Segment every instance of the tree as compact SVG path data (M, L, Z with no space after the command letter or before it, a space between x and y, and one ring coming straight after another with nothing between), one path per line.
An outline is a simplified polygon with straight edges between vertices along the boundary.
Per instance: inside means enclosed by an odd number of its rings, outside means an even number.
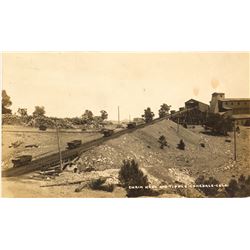
M159 111L159 117L162 118L168 115L169 113L170 107L172 107L168 105L164 103L163 103L160 108Z
M128 198L129 197L135 197L152 194L152 190L149 189L149 184L147 176L139 169L138 163L133 160L124 160L121 168L119 172L119 178L118 176L121 185L126 189ZM138 188L133 188L136 187Z
M9 107L13 104L12 103L10 99L10 96L8 96L5 90L2 90L2 114L10 114L12 113L11 109L7 108Z
M222 117L220 114L216 114L210 113L209 114L208 118L205 124L205 126L206 126L211 129L213 133L225 135L229 134L227 133L232 130L233 126L232 120L229 118Z
M93 119L93 115L92 111L88 110L85 110L84 114L82 115L82 119L88 122L88 121L92 121Z
M154 114L149 107L148 108L144 110L144 114L142 116L144 119L146 123L148 123L152 121L154 116Z
M104 110L102 110L100 111L102 120L104 120L108 119L108 113Z
M35 111L33 113L34 118L35 117L44 116L45 114L45 110L44 106L35 106Z
M163 149L164 149L164 146L167 146L167 142L165 136L164 137L163 135L159 137L158 141L160 144L160 148Z
M17 113L22 117L28 116L27 109L23 108L18 108L18 109Z

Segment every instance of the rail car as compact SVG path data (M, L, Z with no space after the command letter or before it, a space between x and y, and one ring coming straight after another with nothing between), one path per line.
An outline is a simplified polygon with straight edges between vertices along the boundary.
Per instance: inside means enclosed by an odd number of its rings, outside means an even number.
M129 129L136 128L137 125L136 122L131 122L127 124L127 128Z
M80 140L74 140L67 143L67 149L73 149L81 146L82 145L82 141Z
M114 130L112 129L104 129L102 132L102 135L103 133L104 137L108 137L113 135L114 134Z
M30 155L21 155L23 156L19 156L13 159L12 158L13 167L20 167L25 165L31 162L32 158L32 156Z

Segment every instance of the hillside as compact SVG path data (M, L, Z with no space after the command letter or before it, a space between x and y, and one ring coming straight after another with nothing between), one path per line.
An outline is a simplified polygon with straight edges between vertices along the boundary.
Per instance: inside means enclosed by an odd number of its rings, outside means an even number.
M184 129L181 125L177 133L177 124L169 120L164 120L111 140L82 154L80 158L71 169L68 169L54 180L38 181L31 179L32 175L27 176L21 182L33 185L32 192L36 192L36 195L44 197L59 197L64 196L75 197L125 197L124 189L118 187L111 193L100 191L92 191L86 188L79 193L74 193L75 186L55 187L39 188L40 185L52 184L85 179L89 179L102 176L109 177L108 181L114 184L118 184L118 172L124 159L135 159L139 164L139 166L148 177L151 184L158 187L168 184L182 183L188 185L193 183L198 176L203 175L206 177L214 176L221 183L227 183L233 176L238 177L241 173L250 174L249 165L249 154L247 150L249 147L249 129L244 128L238 138L240 146L239 149L239 160L236 164L233 160L233 143L224 141L233 136L231 135L227 138L223 136L213 136L202 133L204 128L200 127ZM179 196L198 197L202 196L199 192L192 188L185 190L173 189L165 188L163 194L159 197L175 197ZM14 187L17 183L18 178L9 178L5 183L6 196L18 196ZM161 150L158 140L161 135L165 135L168 146ZM177 145L182 138L186 146L184 150L177 149ZM73 170L77 165L78 173L73 173ZM92 168L92 172L86 172L87 168ZM205 147L201 147L200 143L204 143ZM20 190L22 197L25 192ZM19 182L19 189L22 189Z

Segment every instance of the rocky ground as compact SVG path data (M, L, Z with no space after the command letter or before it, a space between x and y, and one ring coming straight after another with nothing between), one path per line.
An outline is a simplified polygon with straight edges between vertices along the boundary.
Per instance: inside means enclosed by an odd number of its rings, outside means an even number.
M54 179L50 178L39 180L36 179L36 173L16 178L3 179L3 196L8 197L126 197L126 193L124 189L119 186L118 175L119 170L124 159L135 159L144 173L147 174L150 184L158 188L170 184L183 183L181 184L190 185L194 183L195 179L201 175L208 177L212 176L217 179L220 183L225 184L233 177L238 178L241 174L250 175L249 158L249 147L250 129L246 127L241 127L241 133L237 135L237 161L233 161L233 138L231 133L228 137L204 134L203 128L199 126L186 129L181 126L177 129L177 124L168 120L164 120L107 142L85 153L70 167ZM42 187L47 185L65 183L84 180L87 181L99 177L103 177L107 178L106 182L115 186L113 192L100 191L92 190L87 187L82 189L81 192L74 192L79 184L66 185L62 186ZM165 188L159 197L202 197L202 194L192 187L185 190L181 190L174 188ZM161 149L158 140L163 134L167 141L167 146ZM177 149L177 145L182 138L186 146L184 150ZM204 147L200 146L203 142ZM73 172L77 169L77 173Z

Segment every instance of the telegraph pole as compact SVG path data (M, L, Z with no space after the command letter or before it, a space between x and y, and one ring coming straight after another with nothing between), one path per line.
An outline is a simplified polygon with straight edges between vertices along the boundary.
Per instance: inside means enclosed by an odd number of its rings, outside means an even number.
M59 130L56 124L56 130L57 138L58 148L59 154L60 164L61 172L63 170L62 161L62 156L60 146L60 145Z
M177 134L179 131L179 116L178 118L177 129Z
M236 161L237 156L236 149L237 151L236 144L236 120L234 120L234 161Z
M120 124L120 109L118 105L118 124Z

